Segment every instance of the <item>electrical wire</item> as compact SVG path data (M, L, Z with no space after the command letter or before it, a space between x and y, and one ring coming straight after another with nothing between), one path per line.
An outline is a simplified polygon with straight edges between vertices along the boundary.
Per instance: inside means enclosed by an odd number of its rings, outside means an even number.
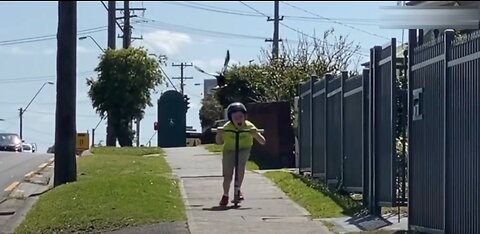
M164 3L174 5L187 7L212 12L227 14L232 15L242 16L259 17L263 17L263 16L255 14L249 13L234 12L234 11L222 9L216 9L203 6L201 4L197 4L197 6L193 5L188 5L189 2L185 3L173 2L161 2ZM190 4L194 4L193 2Z
M10 78L0 79L0 84L13 83L20 83L24 82L41 81L50 80L57 77L55 76L57 75L48 75L44 76L38 76L22 77ZM77 72L77 76L81 76L93 74L95 72L93 71L83 71L78 73Z
M262 36L249 35L233 33L216 31L203 29L180 25L168 23L152 19L144 18L145 20L146 25L145 26L164 29L164 27L169 27L174 28L177 30L182 30L180 29L189 30L190 32L194 31L198 33L208 34L213 35L229 37L232 37L236 39L241 39L239 38L248 39L263 40L266 38Z
M15 39L0 41L0 46L4 46L22 44L36 42L51 40L57 39L57 35L55 34L50 34L48 35L31 37L25 38ZM77 32L77 35L83 35L95 33L105 31L107 30L107 26L101 26L103 27L98 27L89 29L81 30Z
M344 23L334 20L331 19L327 17L325 17L310 11L293 5L285 2L283 1L280 2L295 9L296 9L304 12L332 22L352 29L373 36L380 38L389 40L389 38L361 29Z
M284 23L279 23L283 26L291 30L301 34L307 37L311 38L315 40L319 39L315 37L305 33L301 31L289 26ZM242 1L238 1L241 3L246 6L250 9L254 10L254 11L264 15L268 17L267 15L258 10L251 6L247 4ZM364 54L354 50L348 50L358 55L365 57L369 57L369 55ZM331 44L325 41L326 42L328 46L335 46Z

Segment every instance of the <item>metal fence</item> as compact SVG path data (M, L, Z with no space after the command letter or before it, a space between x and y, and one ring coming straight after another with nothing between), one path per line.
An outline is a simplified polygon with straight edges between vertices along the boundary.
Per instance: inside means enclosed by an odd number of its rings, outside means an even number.
M398 70L405 70L404 60L396 58L396 42L394 38L388 46L372 48L371 68L364 70L363 74L348 78L348 73L344 72L339 76L327 75L321 79L313 77L308 81L299 85L299 167L301 173L310 173L314 177L323 179L326 184L350 192L361 192L364 196L364 201L372 213L379 214L381 206L397 206L406 204L406 164L405 155L398 152L397 145L399 134L398 125L405 125L406 121L399 121L398 107L406 108L406 101L404 93L399 86L397 80ZM371 95L369 90L373 91Z
M410 53L409 85L410 104L409 127L409 195L410 199L409 212L409 229L430 233L480 233L480 176L479 172L480 164L480 145L478 141L480 137L480 125L478 119L480 115L479 95L480 91L480 31L455 39L453 32L447 32L437 39L416 47L417 39L416 30L410 30L409 35Z
M456 38L451 31L426 44L418 45L416 30L409 30L409 58L397 56L398 50L395 38L386 46L372 48L369 68L360 76L352 77L327 75L321 79L315 77L299 86L299 117L300 171L311 173L314 177L323 178L327 184L349 191L363 191L364 202L372 214L380 214L380 207L409 205L409 229L429 233L480 233L480 156L480 125L478 119L480 115L480 31ZM404 78L408 74L408 87ZM408 144L408 155L405 151Z
M350 191L362 192L364 181L363 173L365 150L367 120L365 116L366 96L363 92L368 81L368 72L358 76L348 77L348 73L344 72L340 76L327 75L321 79L313 77L308 81L300 85L299 90L302 94L299 99L300 115L299 133L301 172L310 172L313 177L325 179L326 183Z

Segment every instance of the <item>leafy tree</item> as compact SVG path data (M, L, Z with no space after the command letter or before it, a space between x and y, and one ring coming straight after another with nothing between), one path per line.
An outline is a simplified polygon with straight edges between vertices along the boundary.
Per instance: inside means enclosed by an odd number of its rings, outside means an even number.
M355 60L356 56L361 48L353 43L347 37L335 35L333 28L324 32L323 37L307 37L301 34L298 44L294 48L288 43L281 47L279 59L273 61L270 51L262 50L259 59L261 65L239 66L234 66L226 71L226 87L216 93L216 97L224 107L233 101L252 102L262 102L289 101L293 106L293 101L299 84L308 79L311 75L315 75L321 78L328 73L336 74L347 69L353 62L357 62L356 67L360 62ZM355 70L351 75L357 74Z
M223 108L213 95L208 95L203 99L202 100L202 107L200 108L199 115L200 120L202 129L207 128L213 126L215 122L223 117Z
M88 94L96 111L102 118L108 116L111 122L113 130L118 139L121 146L132 146L132 142L134 133L131 129L131 124L133 119L142 119L144 114L144 110L147 106L152 106L151 99L151 92L158 85L162 83L163 79L160 70L160 65L156 59L148 56L148 52L143 48L127 48L129 49L108 50L101 56L99 64L95 70L98 74L97 79L87 79L87 84L90 88Z
M357 68L359 67L361 57L359 56L360 46L352 41L346 36L336 35L334 29L326 30L319 38L315 35L312 37L300 33L298 43L294 44L285 41L280 48L279 58L274 60L270 50L262 49L258 58L259 64L245 66L235 65L226 71L225 76L227 86L216 92L215 97L224 108L233 102L238 101L246 103L253 102L264 102L289 101L292 108L292 119L295 127L294 98L297 94L297 88L300 83L310 79L310 76L315 75L321 79L326 74L336 74L349 69L352 65L356 68L350 72L351 76L358 74ZM201 114L199 119L204 120Z

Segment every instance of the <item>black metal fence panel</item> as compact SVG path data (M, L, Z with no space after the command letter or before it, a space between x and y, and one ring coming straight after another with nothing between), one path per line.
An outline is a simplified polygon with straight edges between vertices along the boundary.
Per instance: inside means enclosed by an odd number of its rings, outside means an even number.
M343 128L344 134L344 186L345 190L353 192L363 192L363 174L364 126L365 126L363 112L364 108L363 91L363 75L355 76L344 81L344 92L343 96L344 108L343 116L344 124Z
M300 85L299 90L300 95L299 102L300 109L299 114L300 123L299 130L299 142L300 146L299 148L300 158L299 171L302 173L311 171L311 155L312 151L311 138L311 89L310 80Z
M324 178L326 171L325 165L326 159L326 139L325 135L326 131L326 124L325 111L326 103L325 80L323 79L315 82L313 86L313 90L312 95L313 99L312 104L313 104L312 109L313 117L312 122L313 140L312 163L312 176L316 178Z
M457 233L461 234L474 233L480 233L480 141L480 126L479 122L480 110L480 30L464 38L459 38L447 47L447 59L446 94L447 102L445 115L446 119L446 157L445 161L446 165L446 208L446 226L445 233Z
M412 61L409 94L411 99L410 112L410 127L409 146L410 162L409 167L410 179L409 229L430 233L480 233L480 172L480 145L478 141L480 134L480 125L478 119L480 112L479 96L480 88L480 30L471 34L462 36L455 39L453 32L447 32L437 40L415 48L411 56ZM416 37L409 36L409 41L414 42Z
M341 163L342 159L342 135L341 131L342 127L342 82L342 77L334 77L330 75L326 75L327 89L327 106L326 117L327 121L326 132L327 141L326 154L327 159L326 162L327 167L326 174L327 184L332 184L336 185L340 183L342 178L342 167Z
M444 197L443 176L444 172L443 153L443 133L444 129L443 124L444 120L443 116L444 102L444 86L443 82L444 72L444 62L443 58L444 48L443 38L433 44L415 48L414 54L411 58L414 65L411 68L410 91L412 109L410 125L409 144L410 149L409 158L409 205L410 209L409 216L409 222L411 226L418 226L430 230L443 230L443 224Z
M387 47L374 47L375 55L372 59L373 71L371 89L374 94L373 98L372 113L374 119L372 128L373 132L373 152L371 152L373 159L373 177L375 197L378 206L394 206L396 203L395 173L396 169L396 115L396 106L395 102L397 95L397 88L395 82L397 77L396 70L396 42L394 38Z

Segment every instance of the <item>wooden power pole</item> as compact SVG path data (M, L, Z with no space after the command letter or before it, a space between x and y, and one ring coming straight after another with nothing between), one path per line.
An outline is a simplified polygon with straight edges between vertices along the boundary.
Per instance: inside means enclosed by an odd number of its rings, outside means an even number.
M54 178L54 186L58 186L70 182L77 181L76 152L76 73L77 22L77 1L59 1L58 6L58 20L57 43L57 60L56 64L57 76L56 114L55 137L55 155Z

